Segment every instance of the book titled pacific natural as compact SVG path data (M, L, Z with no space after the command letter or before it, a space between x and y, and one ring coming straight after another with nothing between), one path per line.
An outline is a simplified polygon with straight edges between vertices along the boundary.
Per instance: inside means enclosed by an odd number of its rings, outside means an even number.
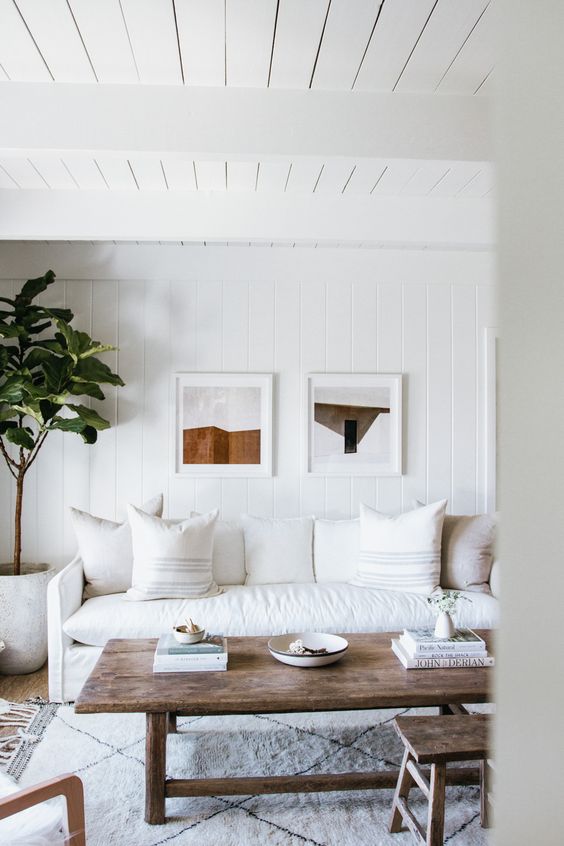
M407 669L438 669L449 668L454 669L480 667L490 667L494 665L495 661L493 657L488 655L482 655L467 657L456 656L452 657L431 657L425 654L410 656L398 639L392 639L392 649L403 665Z
M435 636L434 629L420 628L418 629L405 629L400 638L401 643L405 646L406 650L415 654L422 654L439 652L443 653L478 652L486 652L486 646L485 641L469 628L458 628L452 637L439 639Z
M153 672L197 672L226 670L228 659L227 640L221 636L210 636L195 644L179 644L171 633L166 633L160 636L155 652L153 666Z

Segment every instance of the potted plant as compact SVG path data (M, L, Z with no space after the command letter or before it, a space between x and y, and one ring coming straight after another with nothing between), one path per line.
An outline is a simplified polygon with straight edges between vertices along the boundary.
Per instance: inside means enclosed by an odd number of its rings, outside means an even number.
M433 594L426 599L437 614L437 619L434 632L435 637L443 639L449 638L454 635L456 630L451 615L455 612L457 603L461 599L471 601L459 591L455 590L447 590Z
M14 535L13 561L0 566L0 637L7 645L0 657L0 671L4 673L28 673L41 667L47 656L46 588L53 571L48 564L24 564L21 560L22 538L22 515L25 478L49 434L55 430L79 434L87 445L97 440L97 432L110 426L109 422L79 399L86 397L104 400L100 384L123 385L121 378L95 356L116 348L91 339L88 334L71 328L72 312L64 308L47 308L33 301L55 281L55 275L50 269L44 276L27 281L14 299L0 297L0 402L0 451L15 484Z

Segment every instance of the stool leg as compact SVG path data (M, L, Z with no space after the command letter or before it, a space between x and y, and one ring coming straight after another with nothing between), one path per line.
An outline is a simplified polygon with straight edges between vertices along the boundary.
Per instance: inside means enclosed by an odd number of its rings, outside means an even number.
M407 800L410 788L413 783L413 779L407 767L407 763L410 757L409 749L405 749L392 806L392 813L389 825L389 830L392 834L402 831L402 826L403 816L398 805L398 800L401 796L407 803Z
M481 826L484 828L491 828L489 793L490 795L490 767L487 760L480 760L480 804Z
M444 838L445 785L446 783L446 766L443 762L438 764L432 764L430 778L430 791L427 832L427 846L443 846Z

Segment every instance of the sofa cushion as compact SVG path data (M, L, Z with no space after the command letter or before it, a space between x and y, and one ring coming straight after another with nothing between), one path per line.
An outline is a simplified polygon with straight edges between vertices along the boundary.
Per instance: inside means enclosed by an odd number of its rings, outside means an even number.
M213 547L212 565L214 581L219 585L244 584L246 576L244 538L243 529L240 523L236 522L217 520L215 524ZM200 516L199 512L191 512L191 517Z
M103 646L109 638L155 638L189 616L215 634L260 636L303 631L351 632L374 631L401 631L405 626L420 627L434 626L435 617L424 596L390 591L369 590L344 583L320 584L307 583L246 586L226 586L222 594L210 599L191 600L181 599L158 600L148 603L131 603L126 601L123 594L96 597L85 602L63 625L64 632L76 641L93 646ZM457 625L479 628L495 628L499 621L499 602L487 594L466 594L472 602L460 602L456 618Z
M70 508L71 518L83 564L86 585L84 592L84 598L112 593L120 593L127 590L131 585L133 558L131 530L128 522L120 523L100 518L74 508ZM141 506L144 513L160 517L163 509L163 495L159 494Z
M441 561L441 584L442 588L466 590L473 592L490 592L489 582L493 559L497 521L495 516L489 513L469 516L446 515L443 527Z
M364 504L360 504L360 552L358 568L353 583L361 586L386 590L396 590L429 595L440 585L440 568L441 536L447 500L441 501L395 516L383 514Z
M242 519L245 547L246 585L285 583L301 583L313 581L313 517L281 519L257 517L246 515Z
M213 580L212 567L213 532L218 510L196 518L189 518L181 522L165 520L148 515L128 504L128 515L131 526L134 557L131 588L127 591L126 598L133 601L180 597L197 598L215 595L220 591Z
M331 521L317 518L314 523L314 567L315 579L318 583L327 582L340 582L352 580L355 574L358 562L360 546L360 519Z

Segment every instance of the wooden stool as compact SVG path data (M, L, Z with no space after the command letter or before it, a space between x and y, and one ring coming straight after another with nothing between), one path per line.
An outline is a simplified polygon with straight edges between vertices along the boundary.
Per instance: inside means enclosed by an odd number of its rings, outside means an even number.
M480 760L481 822L483 827L488 827L487 810L488 800L487 763L490 717L486 715L454 715L450 716L429 716L399 717L393 723L405 747L404 755L394 796L389 829L392 833L401 831L403 822L407 825L418 843L424 846L442 846L444 839L444 823L446 772L446 762ZM429 801L427 828L426 832L407 805L410 788L416 782ZM420 764L431 764L429 780L420 768Z

